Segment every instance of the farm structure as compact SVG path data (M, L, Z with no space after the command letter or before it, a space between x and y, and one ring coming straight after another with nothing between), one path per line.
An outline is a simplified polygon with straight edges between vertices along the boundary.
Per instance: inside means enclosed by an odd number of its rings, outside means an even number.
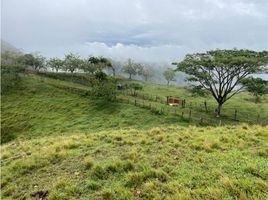
M167 96L167 105L172 105L170 106L177 105L182 105L184 108L185 104L185 99L180 99L175 97L169 96Z

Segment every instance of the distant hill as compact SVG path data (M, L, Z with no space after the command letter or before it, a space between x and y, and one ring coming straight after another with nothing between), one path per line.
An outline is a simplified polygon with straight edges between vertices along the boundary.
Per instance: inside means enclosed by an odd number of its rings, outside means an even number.
M14 52L20 54L23 52L11 44L1 39L1 52L9 51Z

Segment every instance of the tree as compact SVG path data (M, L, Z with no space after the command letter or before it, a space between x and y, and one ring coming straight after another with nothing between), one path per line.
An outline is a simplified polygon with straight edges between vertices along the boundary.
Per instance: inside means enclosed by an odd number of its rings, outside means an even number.
M105 73L101 71L97 71L94 75L94 77L92 77L91 82L92 85L91 92L92 97L103 100L104 101L112 101L116 100L116 79L115 79L112 77L108 77Z
M175 81L175 76L176 76L175 72L176 71L170 68L169 68L163 72L163 74L165 78L167 81L167 85L169 85L170 81Z
M147 67L143 67L142 72L142 76L143 76L145 81L148 81L149 77L153 76L153 74L152 70Z
M32 67L35 70L40 70L41 68L45 68L45 57L42 56L38 54L35 55L31 54L25 54L21 56L18 59L18 63L22 64L26 66Z
M77 69L81 68L81 65L82 61L79 56L72 53L68 53L70 54L65 55L64 64L65 68L72 73Z
M179 63L172 63L177 65L177 70L184 72L189 75L188 81L192 81L197 82L206 89L210 92L217 102L218 104L216 111L218 116L220 116L221 110L224 103L242 90L244 86L240 84L242 80L250 74L256 73L262 71L264 67L263 67L267 62L268 52L258 52L247 50L240 50L234 49L232 50L216 50L208 51L205 53L200 53L190 54L186 55L183 61Z
M134 62L130 59L128 59L127 64L122 68L123 72L129 74L129 79L131 80L133 75L138 75L136 74L140 75L142 74L143 66L140 64Z
M109 59L102 57L95 57L93 56L88 59L89 63L93 64L91 65L93 66L99 71L101 71L106 68L110 68L113 69L113 67L111 61Z
M89 61L90 57L89 59L86 59L82 60L81 67L84 71L85 72L86 72L92 75L96 72L97 69L96 66Z
M64 61L58 58L54 58L50 59L47 63L49 67L50 66L52 68L56 70L57 73L59 69L63 68L64 65Z
M255 98L255 103L259 102L260 100L260 96L261 96L268 93L267 82L260 78L259 78L247 77L249 78L244 78L241 82L247 90L248 92L252 93Z
M20 53L11 51L2 51L1 54L1 65L17 65L18 63L18 59L21 55Z

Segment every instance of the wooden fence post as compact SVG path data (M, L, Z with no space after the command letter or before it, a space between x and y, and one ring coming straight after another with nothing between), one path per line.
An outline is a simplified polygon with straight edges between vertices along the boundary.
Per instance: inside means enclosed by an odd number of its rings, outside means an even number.
M191 113L192 115L191 110L190 108L189 115L189 120L191 120Z
M207 112L208 112L207 104L206 100L204 103L206 113Z
M235 108L235 118L234 116L236 122L237 120L237 110Z

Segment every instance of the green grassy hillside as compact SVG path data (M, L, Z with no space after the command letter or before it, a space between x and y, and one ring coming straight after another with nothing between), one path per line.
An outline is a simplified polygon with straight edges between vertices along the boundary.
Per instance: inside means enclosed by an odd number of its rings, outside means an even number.
M1 109L2 113L1 129L2 137L2 144L18 137L22 138L41 137L49 135L67 135L75 131L84 132L92 132L104 130L133 129L131 128L148 129L157 126L165 126L176 123L186 126L186 123L181 122L179 117L174 116L154 115L151 111L133 106L128 104L120 103L110 103L99 101L93 101L88 97L66 89L66 87L75 88L82 90L88 88L73 83L50 79L43 79L37 76L28 76L23 79L22 85L23 89L2 96L2 105Z
M268 134L267 127L249 126L245 124L237 127L201 128L193 127L185 128L181 127L155 128L145 131L135 129L129 130L105 131L93 133L82 133L77 130L68 136L50 136L28 140L16 140L2 146L2 181L1 186L3 199L19 199L24 196L28 198L31 192L42 191L49 191L49 199L268 199L268 161Z
M237 126L229 125L219 127L203 126L198 127L192 123L188 123L177 116L169 114L159 115L152 111L124 103L112 103L108 104L101 101L94 101L84 94L89 88L79 84L31 75L23 77L20 90L11 92L2 96L1 137L2 141L1 150L1 199L29 199L32 192L48 191L48 199L268 199L268 127L243 123ZM154 92L149 83L143 90ZM267 112L265 103L264 103L259 105ZM177 91L176 87L169 90Z

